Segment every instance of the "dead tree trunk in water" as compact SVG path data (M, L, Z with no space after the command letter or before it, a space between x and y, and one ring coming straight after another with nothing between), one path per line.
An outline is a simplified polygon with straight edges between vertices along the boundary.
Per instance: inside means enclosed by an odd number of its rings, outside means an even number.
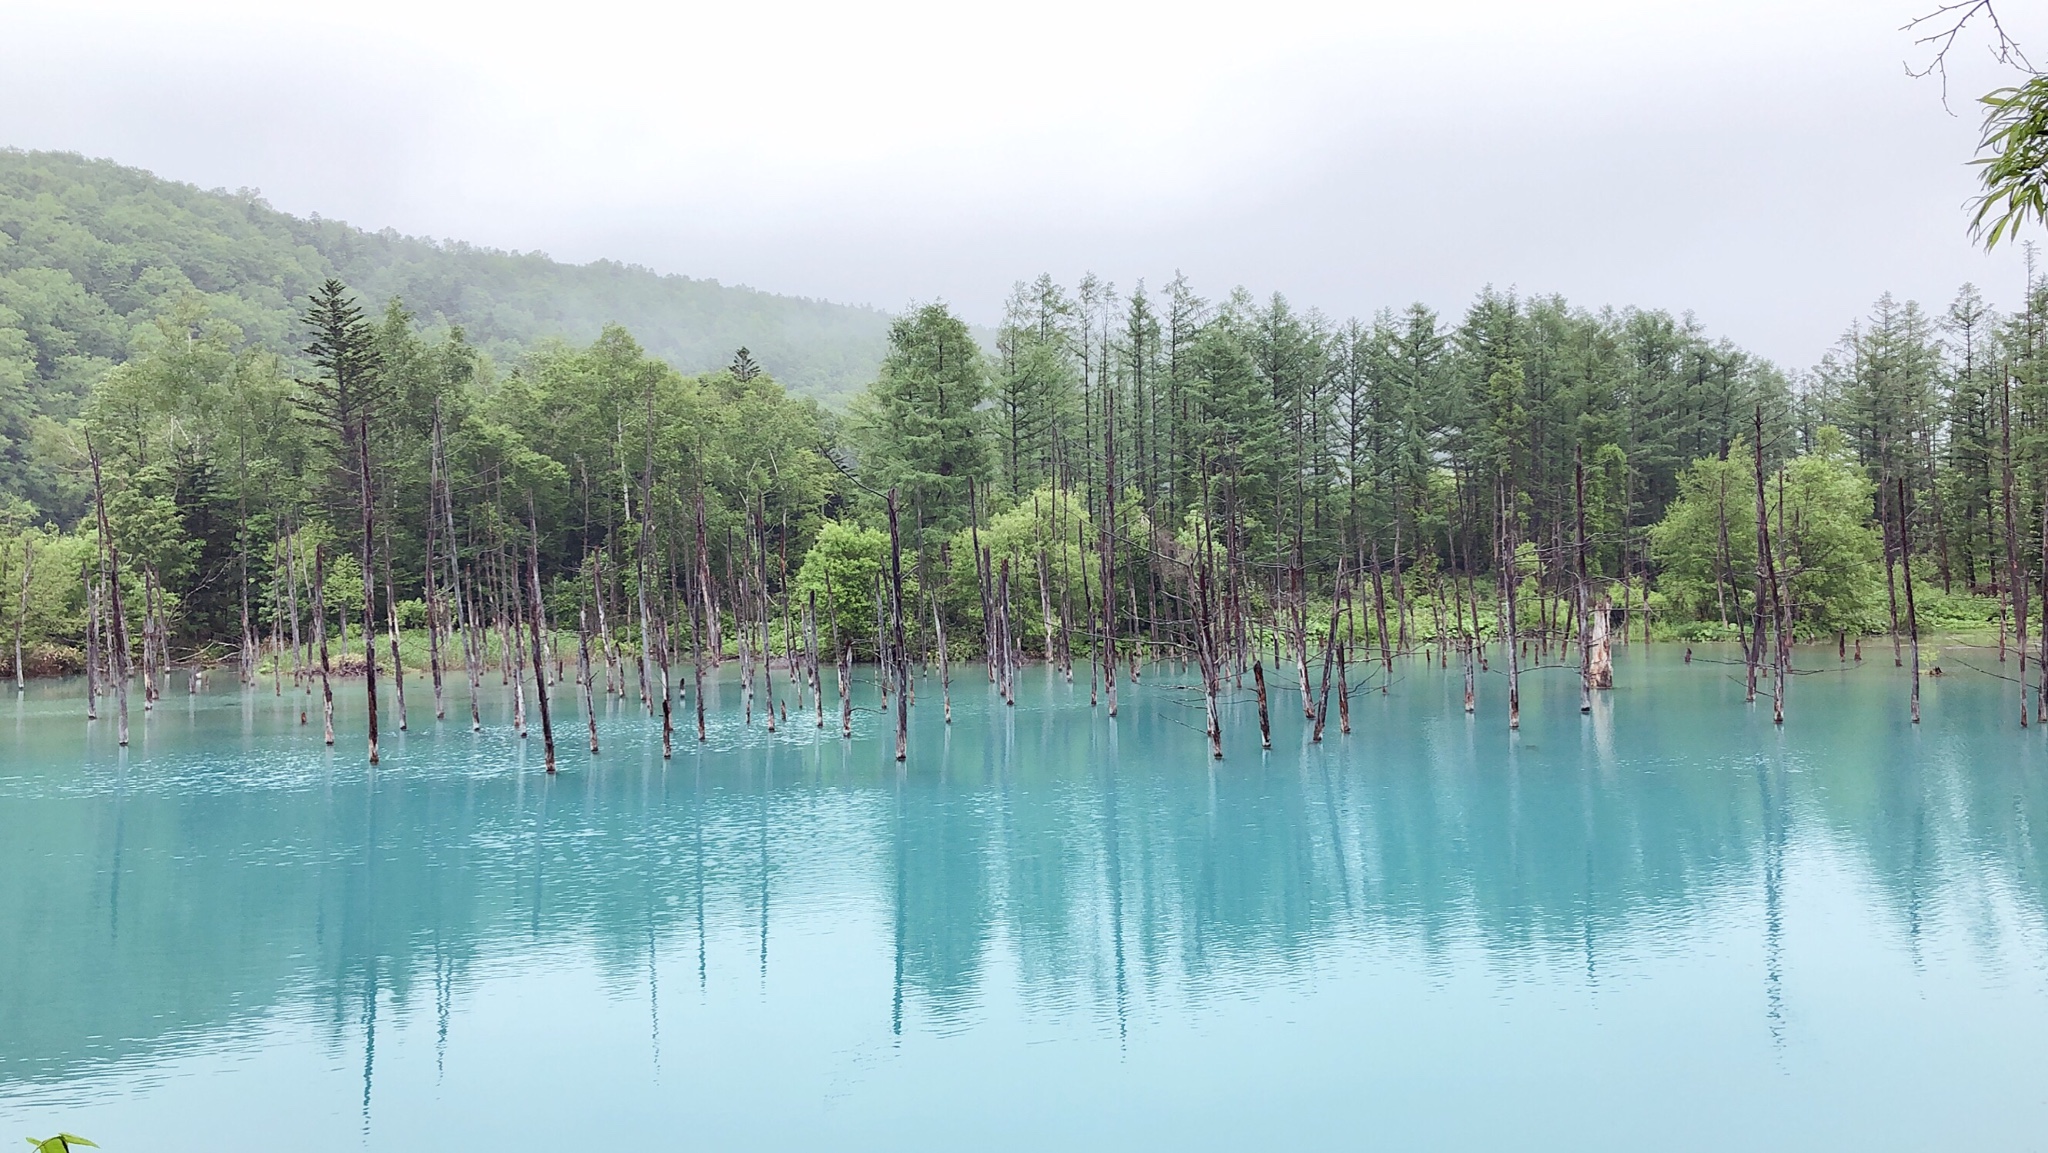
M1336 578L1329 628L1326 634L1320 687L1314 711L1314 726L1313 741L1320 744L1328 713L1328 703L1334 656L1337 647L1343 589L1344 573L1340 562Z
M712 590L708 554L708 537L701 481L693 498L696 526L696 548L697 598L703 613L703 624L693 631L696 658L693 676L695 681L697 730L700 743L706 741L705 708L703 686L704 654L707 640L715 640L716 605Z
M668 599L663 601L655 623L659 653L662 735L663 759L668 759L672 754L673 724L673 698L671 633L669 623L669 613L676 598L674 594L674 581L669 580L670 591ZM667 566L673 576L673 560Z
M1103 665L1104 685L1108 717L1115 718L1118 712L1114 566L1115 499L1116 462L1115 458L1113 393L1106 380L1103 391L1104 405L1105 479L1103 497L1103 515L1100 538L1100 556L1103 614L1102 619L1106 660Z
M29 533L23 533L23 568L21 576L19 606L14 633L14 670L17 692L25 692L23 638L35 557L33 538ZM244 610L245 652L247 648L247 608L245 599ZM246 670L248 663L245 656L244 664Z
M647 538L651 530L646 503L643 499L642 510L643 520L639 527L635 548L637 610L639 621L639 650L638 668L641 703L648 716L653 716L652 684L654 679L652 667L652 631L647 589L649 579L647 555Z
M821 671L819 656L819 641L816 616L816 590L810 590L807 595L804 623L808 653L808 679L816 714L816 727L822 731L824 724ZM950 705L948 700L947 707L947 719L950 723ZM943 671L943 632L941 632L942 664Z
M997 608L1000 623L997 631L1000 638L1000 689L1006 706L1014 707L1014 677L1017 663L1015 659L1016 647L1012 632L1010 585L1011 561L1006 555L1001 561ZM1111 695L1113 713L1114 690Z
M2048 724L2048 622L2044 622L2040 636L2036 667L2039 680L2037 699L2037 720ZM2044 607L2048 607L2048 497L2042 501L2041 552ZM2022 681L2021 694L2024 709L2025 685Z
M361 525L360 564L363 581L363 606L362 627L365 665L368 761L373 765L379 762L379 724L374 626L376 620L374 598L375 587L373 557L375 540L373 518L374 494L369 443L369 418L365 412L360 418L357 438L361 504Z
M444 681L440 643L442 622L435 556L437 529L436 507L440 489L440 454L441 426L439 405L437 400L430 453L430 468L425 525L423 566L423 593L427 610L430 676L433 692L436 721L445 719Z
M1585 480L1582 449L1575 446L1574 460L1575 504L1575 566L1578 607L1578 645L1580 652L1580 709L1582 713L1590 713L1594 683L1591 618L1592 614L1591 591L1588 568L1585 509Z
M129 745L128 684L131 675L130 646L120 588L120 561L117 544L111 531L105 505L103 482L99 456L88 438L87 447L93 474L95 506L103 552L103 581L109 597L110 629L109 677L114 685L117 709L117 734L119 746Z
M1047 560L1042 547L1037 555L1037 575L1041 606L1041 621L1043 628L1043 654L1045 662L1050 666L1054 661L1054 619L1051 608Z
M777 705L772 674L771 599L768 587L765 515L765 493L759 497L762 511L754 515L755 581L757 590L756 613L759 621L760 653L758 662L766 711L766 728L771 734L777 729Z
M1348 735L1351 731L1348 685L1348 669L1347 656L1348 642L1340 642L1337 646L1338 693L1340 724L1340 734Z
M849 654L842 643L839 635L835 596L832 581L827 580L827 614L830 619L830 634L835 656L835 670L840 706L842 739L851 739L851 715Z
M299 722L302 726L308 723L308 708L311 692L310 679L304 667L304 647L300 627L301 607L299 603L298 590L302 572L297 552L298 534L296 523L288 522L285 540L285 576L291 622L291 639L295 685L300 691Z
M2010 379L2008 373L2002 389L2002 497L2008 591L2013 601L2017 626L2016 645L2019 656L2019 682L2021 686L2019 709L2020 727L2028 728L2027 667L2028 581L2021 564L2014 511L2015 493L2015 474L2012 461ZM2004 628L2000 627L2000 660L2004 659Z
M1896 509L1907 613L1907 625L1910 642L1911 664L1910 715L1912 724L1920 724L1921 670L1913 580L1911 569L1911 553L1905 479L1902 475L1896 481Z
M156 589L153 564L142 560L141 567L143 603L142 624L142 682L145 714L152 710L158 694L156 670L157 647L156 640Z
M1896 548L1894 533L1894 518L1885 506L1891 501L1890 487L1880 483L1879 492L1881 528L1884 540L1884 555L1891 637L1894 648L1895 668L1903 666L1899 625L1898 589L1895 564ZM2000 639L2001 649L2004 644L2004 631L2001 625Z
M1262 749L1271 749L1267 691L1262 661L1255 656L1252 669L1254 677L1257 707L1260 728Z
M537 519L534 515L532 500L529 493L529 588L530 600L528 624L534 662L536 697L542 725L546 771L551 774L556 771L555 747L552 729L547 676L545 670L545 654L541 633L541 622L545 609L538 567L537 542L538 538Z
M1756 442L1754 446L1757 527L1758 581L1759 592L1753 630L1753 654L1749 676L1753 698L1756 667L1761 661L1766 630L1764 613L1767 607L1781 649L1784 642L1784 624L1780 610L1781 595L1770 534L1763 467L1761 405L1755 409ZM1784 687L1782 671L1777 678L1774 694L1774 723L1782 725L1784 716ZM1781 656L1777 666L1781 671L1783 664Z
M1500 522L1501 582L1505 612L1504 642L1508 659L1508 724L1511 731L1519 728L1519 685L1520 663L1519 626L1517 615L1517 598L1519 579L1518 562L1517 517L1512 506L1513 492L1504 475L1497 483Z
M384 580L387 596L387 615L390 632L390 648L393 661L393 679L395 702L398 711L399 731L408 731L408 719L404 687L400 632L388 534L384 542Z
M1203 553L1196 572L1197 629L1198 651L1204 688L1207 731L1213 759L1222 759L1220 715L1217 698L1220 687L1221 657L1214 616L1212 571L1205 538L1203 542Z
M951 725L949 657L945 630L943 609L938 596L934 595L932 599L935 639L938 650L938 658L942 689L942 701L944 724ZM822 728L822 702L820 702L819 724ZM1050 631L1048 631L1048 659L1050 659ZM812 643L815 649L815 626L813 625ZM815 592L812 596L813 610L815 607Z
M599 754L599 741L594 703L593 680L590 656L588 608L579 608L579 663L578 672L582 687L582 698L587 720L590 749L593 756Z
M1383 668L1382 695L1389 691L1392 673L1392 650L1386 615L1384 582L1376 542L1372 546L1371 559L1375 606L1375 621L1379 637Z
M314 583L312 592L315 641L318 646L318 662L322 696L324 744L331 747L334 743L333 718L333 697L331 683L331 672L325 624L324 585L324 544L316 544L314 562Z
M451 492L444 470L442 509L449 542L446 554L449 577L449 598L454 610L450 624L462 637L465 672L469 685L473 732L481 732L480 700L482 664L484 657L479 637L481 627L469 598L469 591L474 585L474 577L467 586L462 579L459 539L456 535Z
M890 609L892 620L892 645L896 668L896 761L906 760L907 750L908 694L908 666L901 601L902 587L902 572L897 497L897 491L892 486L887 495L887 502L891 555Z
M86 712L88 720L97 719L97 709L101 686L100 673L102 655L100 643L101 614L99 585L91 570L90 562L81 561L81 578L85 593L86 634L85 638L87 683Z
M706 657L706 629L700 607L701 594L695 593L686 586L682 606L691 628L692 648L692 682L697 736L701 745L707 740L705 709L704 676Z

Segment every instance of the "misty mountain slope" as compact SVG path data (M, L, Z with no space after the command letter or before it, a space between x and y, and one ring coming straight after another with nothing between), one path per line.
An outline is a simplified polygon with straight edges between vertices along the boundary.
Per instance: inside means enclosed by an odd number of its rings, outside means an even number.
M648 351L691 373L721 367L742 344L785 386L830 404L841 403L872 377L884 350L889 318L880 311L777 295L605 261L571 266L538 254L519 254L360 229L322 218L302 219L275 210L253 194L207 191L104 160L63 153L0 149L0 409L17 421L29 412L68 417L100 373L126 356L131 335L191 291L203 293L212 311L238 324L250 341L293 355L303 339L293 320L307 293L328 275L340 277L375 311L396 295L425 323L461 324L470 340L505 361L545 338L587 342L609 321L625 324Z

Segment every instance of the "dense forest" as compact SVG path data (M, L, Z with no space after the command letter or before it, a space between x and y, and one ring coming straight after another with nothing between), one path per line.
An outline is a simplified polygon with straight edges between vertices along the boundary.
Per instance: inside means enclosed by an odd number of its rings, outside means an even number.
M1880 632L1902 666L1923 628L1977 628L2002 660L2036 640L2048 524L2041 282L2015 315L1998 315L1968 286L1938 315L1884 297L1817 367L1791 375L1682 318L1486 289L1454 318L1419 305L1340 322L1276 296L1204 298L1184 279L1122 291L1097 279L1018 283L990 348L942 304L915 308L891 322L876 370L843 410L791 392L744 346L693 374L610 323L589 342L542 341L499 356L407 296L325 277L302 295L252 298L176 280L122 314L103 302L157 274L107 266L79 312L18 315L16 405L75 389L74 412L40 411L17 452L0 545L14 651L28 669L86 670L124 713L131 665L148 704L177 670L216 667L307 694L342 674L385 680L405 724L404 675L441 716L491 674L532 694L552 748L549 692L634 696L672 732L695 677L732 656L771 726L794 699L826 723L826 680L872 658L900 719L926 668L947 700L955 664L971 659L1006 697L1027 658L1085 677L1113 714L1118 681L1163 658L1198 668L1218 753L1217 694L1277 677L1317 725L1406 654L1463 665L1472 708L1479 671L1505 672L1510 725L1525 664L1577 662L1585 700L1610 681L1610 637L1740 641L1752 691L1783 705L1798 641L1830 641L1828 660ZM41 214L0 218L1 256L91 248L100 234L51 224L88 215L31 197ZM189 200L285 228L288 217L187 190ZM90 320L117 316L122 356L100 355ZM41 266L10 264L9 292L52 281Z
M59 500L55 477L37 470L32 447L39 418L70 421L106 370L129 359L165 319L199 298L210 317L233 326L241 343L292 359L305 343L295 321L306 295L329 277L339 277L376 302L398 297L431 331L460 327L469 343L494 359L510 362L549 338L587 344L611 321L629 325L649 352L690 373L715 369L744 344L793 391L841 404L871 378L883 351L888 319L881 312L780 296L608 262L566 266L537 253L511 253L363 230L332 220L298 218L276 211L251 191L205 191L106 161L71 154L0 149L0 490L25 495L50 511L77 512Z

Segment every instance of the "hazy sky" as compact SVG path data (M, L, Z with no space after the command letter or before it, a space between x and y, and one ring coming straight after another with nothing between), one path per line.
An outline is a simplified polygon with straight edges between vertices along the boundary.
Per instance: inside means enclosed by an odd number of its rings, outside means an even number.
M209 187L255 187L282 210L583 260L608 257L764 289L886 307L942 297L976 322L993 323L1011 282L1041 272L1161 285L1180 268L1211 298L1237 283L1342 317L1415 300L1456 311L1487 283L1598 304L1690 309L1710 328L1794 368L1807 366L1883 291L1941 308L1966 279L2003 304L2019 296L2019 255L1982 256L1964 232L1979 91L2004 80L1977 37L1960 47L1949 114L1934 80L1909 80L1903 64L1925 56L1898 27L1938 0L1718 0L1712 3L1450 0L1402 3L844 2L445 4L422 0L314 6L193 0L182 5L0 0L0 145L78 150ZM2007 22L2048 58L2048 16L2008 2Z

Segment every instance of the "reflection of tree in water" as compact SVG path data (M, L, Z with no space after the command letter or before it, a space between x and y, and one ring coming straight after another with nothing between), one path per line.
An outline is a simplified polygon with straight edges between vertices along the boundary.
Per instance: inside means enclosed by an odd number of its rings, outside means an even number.
M890 852L895 863L894 914L896 991L894 1016L900 1032L905 987L917 989L935 1021L957 1024L974 1004L993 913L987 852L995 823L989 811L993 799L985 789L947 778L921 777L896 781L896 811L890 832Z
M925 733L908 768L808 737L662 764L620 747L586 770L562 775L339 771L316 789L132 788L7 801L9 840L34 882L1 886L0 1082L48 1081L258 1026L264 1014L313 1006L338 1052L363 1059L368 1095L375 1024L430 999L438 1033L489 961L565 949L594 960L614 996L646 1000L651 1055L659 1050L658 960L696 961L701 979L771 968L774 933L815 907L821 885L855 896L890 954L892 1015L898 1029L970 1027L1001 949L1029 1012L1085 1011L1114 1022L1304 972L1360 942L1432 965L1468 953L1508 980L1532 964L1597 980L1603 964L1655 950L1733 910L1753 907L1763 928L1761 1011L1780 1035L1786 874L1817 853L1850 860L1909 946L1932 918L1958 919L1995 950L1999 908L2023 919L2029 945L2043 939L2045 864L2031 826L2048 808L2039 752L1990 718L1974 724L1971 699L1945 685L1951 720L1915 735L1861 682L1810 677L1786 733L1755 726L1711 677L1659 692L1655 713L1615 704L1604 735L1532 707L1516 745L1419 692L1359 698L1354 737L1301 748L1284 721L1271 756L1210 763L1163 689L1129 690L1113 744L1099 716L1019 705L997 734L959 691L952 734ZM751 938L744 956L717 946L721 926Z

